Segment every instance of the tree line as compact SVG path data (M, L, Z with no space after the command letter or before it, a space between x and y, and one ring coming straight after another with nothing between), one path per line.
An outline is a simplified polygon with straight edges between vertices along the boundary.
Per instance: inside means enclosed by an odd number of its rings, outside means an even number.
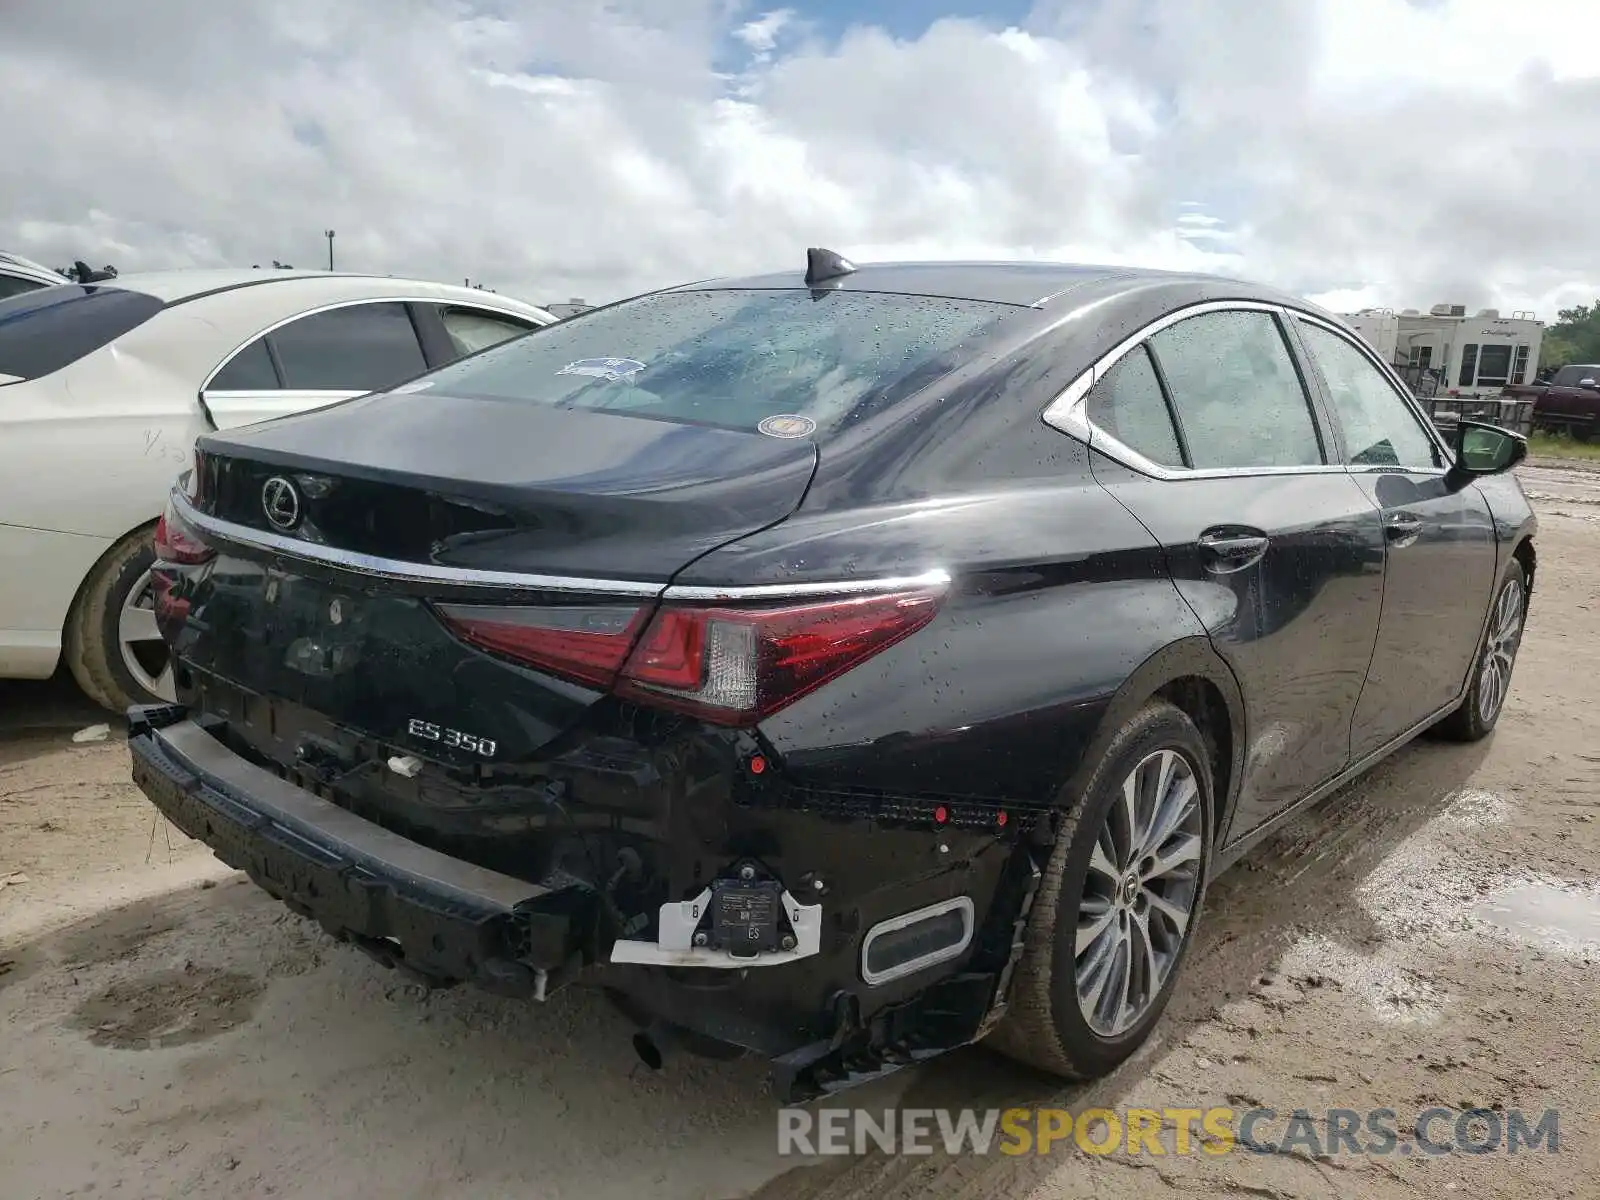
M1560 310L1556 321L1546 327L1540 356L1541 366L1548 370L1572 363L1600 363L1600 299L1594 303Z

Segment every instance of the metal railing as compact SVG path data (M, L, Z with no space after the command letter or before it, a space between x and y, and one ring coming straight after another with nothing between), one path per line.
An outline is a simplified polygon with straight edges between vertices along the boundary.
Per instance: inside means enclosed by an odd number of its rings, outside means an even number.
M1435 425L1448 436L1452 435L1461 420L1478 421L1495 425L1526 436L1531 432L1534 400L1502 397L1477 398L1433 396L1419 399Z
M1395 361L1391 366L1411 390L1435 424L1447 436L1453 436L1457 424L1463 419L1490 423L1527 436L1532 429L1533 400L1501 396L1475 397L1440 395L1448 390L1443 372L1437 368Z
M1444 377L1441 371L1433 367L1397 362L1392 364L1394 370L1419 399L1429 399L1436 395L1444 386Z

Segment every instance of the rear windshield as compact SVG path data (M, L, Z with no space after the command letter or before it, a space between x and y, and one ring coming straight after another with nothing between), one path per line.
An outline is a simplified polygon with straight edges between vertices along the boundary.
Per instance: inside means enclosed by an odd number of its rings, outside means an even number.
M985 302L838 290L818 295L799 289L684 291L650 295L554 324L446 367L403 389L435 388L454 394L560 407L600 409L665 420L802 436L831 429L910 394L957 366L975 341L1016 307Z
M137 327L165 306L160 299L143 293L101 286L64 283L0 300L0 375L24 380L42 377L66 366Z
M1554 386L1577 387L1583 379L1600 379L1600 366L1590 365L1569 365L1558 370L1551 381Z

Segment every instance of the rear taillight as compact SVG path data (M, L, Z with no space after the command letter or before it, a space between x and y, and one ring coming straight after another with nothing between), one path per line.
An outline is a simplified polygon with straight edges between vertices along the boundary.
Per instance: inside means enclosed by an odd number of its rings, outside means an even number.
M438 610L447 625L468 643L579 682L608 688L614 682L649 611L645 608L600 606L547 607L471 606L441 605Z
M746 725L765 718L915 632L933 618L944 595L943 584L880 595L837 598L779 607L665 605L645 624L651 610L631 607L514 608L499 606L440 606L445 622L466 642L575 681L614 689L618 695L643 704L688 713L717 724Z
M619 696L688 712L714 723L738 725L759 721L850 670L926 625L934 617L944 593L942 586L873 596L844 598L773 608L667 606L659 611L628 660L617 686Z
M174 505L169 501L166 511L158 521L154 536L154 551L158 561L181 565L199 565L215 557L215 550L202 541L197 533L180 518Z

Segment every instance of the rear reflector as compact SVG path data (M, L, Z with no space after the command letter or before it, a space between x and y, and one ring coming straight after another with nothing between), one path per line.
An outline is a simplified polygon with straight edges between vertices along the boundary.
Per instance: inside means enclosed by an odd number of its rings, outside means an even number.
M714 723L735 726L754 724L926 626L937 611L947 585L939 583L880 595L842 597L780 607L665 605L650 616L650 607L625 606L512 607L493 605L440 605L436 611L457 636L478 647L580 683L608 689L636 703L686 713Z

